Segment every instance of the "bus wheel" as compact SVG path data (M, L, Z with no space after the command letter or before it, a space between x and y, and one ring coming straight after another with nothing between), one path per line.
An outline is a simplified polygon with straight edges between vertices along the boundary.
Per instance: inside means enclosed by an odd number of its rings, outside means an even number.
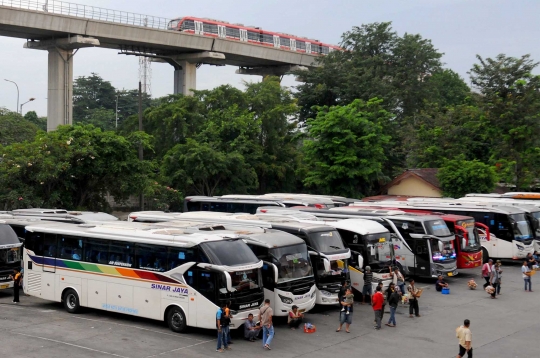
M175 332L180 333L185 331L187 327L186 320L185 316L182 310L178 307L173 307L168 310L167 315L167 322L170 329Z
M79 311L80 307L80 303L79 298L75 290L71 289L69 289L65 292L63 301L66 311L70 313L76 313Z
M482 249L482 263L484 263L488 262L489 258L489 255L487 249L483 248Z

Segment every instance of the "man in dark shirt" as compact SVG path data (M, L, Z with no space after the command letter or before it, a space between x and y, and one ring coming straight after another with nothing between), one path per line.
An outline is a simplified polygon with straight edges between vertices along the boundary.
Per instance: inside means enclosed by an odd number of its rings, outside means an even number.
M448 283L446 283L443 279L442 275L438 275L438 278L436 282L436 290L440 292L441 292L443 288L447 288L449 287Z
M369 294L370 298L370 302L368 303L371 303L372 290L372 286L373 274L371 271L370 265L365 267L364 276L364 284L362 292L362 304L364 304L365 303L367 294Z

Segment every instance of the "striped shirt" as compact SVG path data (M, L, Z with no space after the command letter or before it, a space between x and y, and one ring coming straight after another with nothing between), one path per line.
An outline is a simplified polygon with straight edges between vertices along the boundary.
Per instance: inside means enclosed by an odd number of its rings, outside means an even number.
M371 272L365 272L364 275L364 285L366 285L367 286L372 284L373 277L373 273Z

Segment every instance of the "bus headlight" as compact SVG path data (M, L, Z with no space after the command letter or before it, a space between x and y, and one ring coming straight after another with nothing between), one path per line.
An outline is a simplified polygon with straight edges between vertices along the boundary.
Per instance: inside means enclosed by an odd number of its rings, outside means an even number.
M324 296L329 297L333 296L332 295L330 292L323 290L318 291Z
M292 304L293 302L293 300L291 298L283 296L278 294L279 297L283 303L288 304Z
M517 246L518 250L523 251L524 249L524 247L518 244L516 244L516 248Z

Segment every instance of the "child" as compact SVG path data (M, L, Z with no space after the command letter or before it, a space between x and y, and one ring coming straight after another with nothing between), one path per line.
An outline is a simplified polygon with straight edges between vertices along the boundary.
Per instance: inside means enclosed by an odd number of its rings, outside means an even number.
M354 294L350 291L352 290L348 289L343 297L343 302L345 302L347 304L342 306L341 312L345 311L347 315L350 313L350 308L351 306L354 302Z

